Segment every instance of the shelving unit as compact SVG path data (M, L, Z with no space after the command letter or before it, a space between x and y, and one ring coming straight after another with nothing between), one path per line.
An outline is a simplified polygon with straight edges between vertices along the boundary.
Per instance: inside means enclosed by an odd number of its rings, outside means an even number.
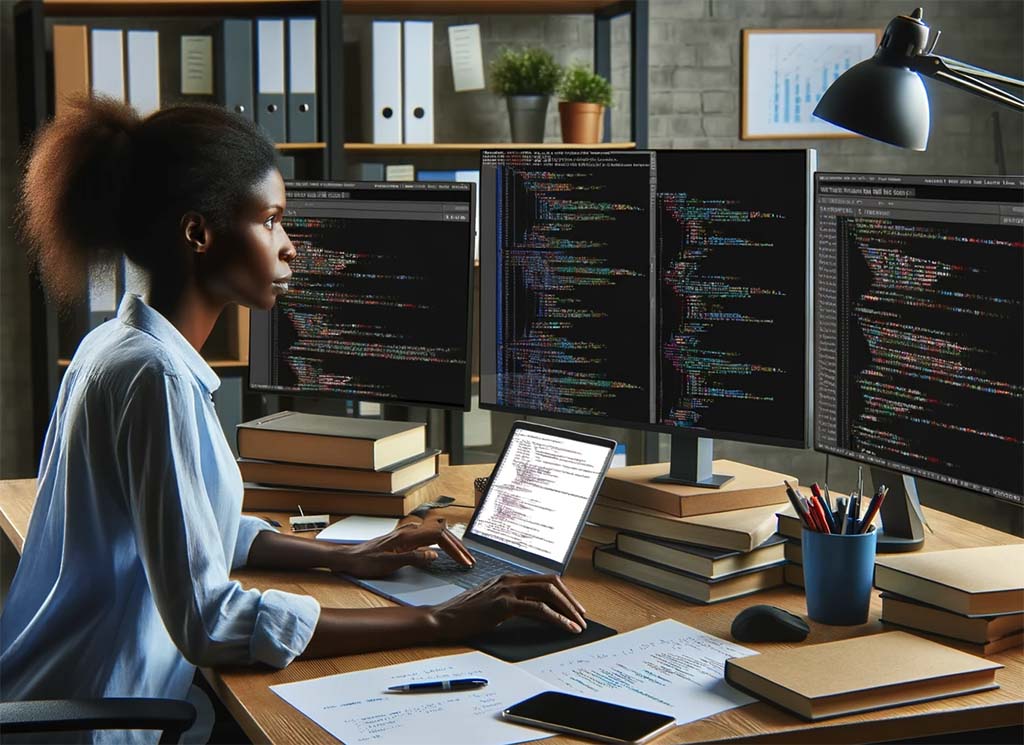
M301 158L325 179L345 179L347 159L379 154L422 156L450 154L465 158L483 149L530 148L633 149L647 146L648 58L648 0L20 0L14 10L16 57L18 73L18 125L22 144L53 113L51 61L48 56L50 26L58 19L81 24L93 19L107 24L111 18L151 19L158 30L162 21L186 22L192 17L208 24L219 17L316 16L318 25L318 86L319 126L323 142L277 144L278 151ZM593 145L482 143L438 143L427 145L381 145L346 141L344 123L347 98L344 89L344 21L347 16L438 16L508 15L586 14L594 16L594 70L610 79L611 73L611 21L624 15L630 18L631 56L631 130L628 142L606 142ZM46 384L35 386L33 405L36 443L41 443L69 350L60 348L61 327L55 312L47 306L41 289L33 282L30 315L34 340L31 353L33 379ZM226 376L244 376L248 366L247 312L228 313L219 337L227 340L226 349L204 351L210 365ZM462 438L462 418L444 411L445 440L452 449L452 462L459 462ZM610 112L606 112L605 133L611 132Z

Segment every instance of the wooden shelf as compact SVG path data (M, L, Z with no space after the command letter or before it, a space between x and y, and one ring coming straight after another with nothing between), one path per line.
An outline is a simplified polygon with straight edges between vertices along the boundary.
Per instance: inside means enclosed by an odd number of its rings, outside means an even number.
M282 151L318 150L326 149L326 143L322 142L295 143L290 142L285 143L275 143L275 149Z
M306 12L316 13L320 3L315 0L43 0L44 14L51 16L158 15L222 15L255 13L264 14Z
M346 152L357 153L386 153L390 152L427 153L470 152L487 150L632 150L637 146L632 142L613 142L611 143L581 144L553 143L448 143L414 144L345 143L344 148Z
M350 14L403 15L451 15L492 14L589 14L619 4L618 0L344 0L344 13Z

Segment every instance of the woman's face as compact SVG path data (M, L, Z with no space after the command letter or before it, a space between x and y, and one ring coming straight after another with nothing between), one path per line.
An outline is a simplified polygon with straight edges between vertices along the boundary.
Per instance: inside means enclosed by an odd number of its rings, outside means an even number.
M295 256L296 252L281 223L285 208L286 196L283 179L277 169L273 168L255 185L228 232L215 238L208 254L204 273L207 286L222 299L252 308L267 310L273 306L278 295L287 291L291 271L289 265Z

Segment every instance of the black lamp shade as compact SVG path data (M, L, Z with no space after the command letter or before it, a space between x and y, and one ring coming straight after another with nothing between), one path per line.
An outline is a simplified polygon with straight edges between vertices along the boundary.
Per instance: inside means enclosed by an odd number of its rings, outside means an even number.
M827 89L813 112L816 116L835 125L867 137L900 147L921 151L926 149L929 135L930 119L929 103L925 86L919 74L901 66L886 64L876 56L861 62L847 70Z

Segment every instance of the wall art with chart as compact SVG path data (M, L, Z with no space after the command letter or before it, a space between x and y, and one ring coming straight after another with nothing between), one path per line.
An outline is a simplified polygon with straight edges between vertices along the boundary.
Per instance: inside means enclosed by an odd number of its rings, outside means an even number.
M881 31L869 29L802 30L798 29L746 29L742 31L743 51L742 82L742 116L741 139L774 139L852 137L856 135L815 117L811 114L825 91L845 70L873 55L881 36Z

